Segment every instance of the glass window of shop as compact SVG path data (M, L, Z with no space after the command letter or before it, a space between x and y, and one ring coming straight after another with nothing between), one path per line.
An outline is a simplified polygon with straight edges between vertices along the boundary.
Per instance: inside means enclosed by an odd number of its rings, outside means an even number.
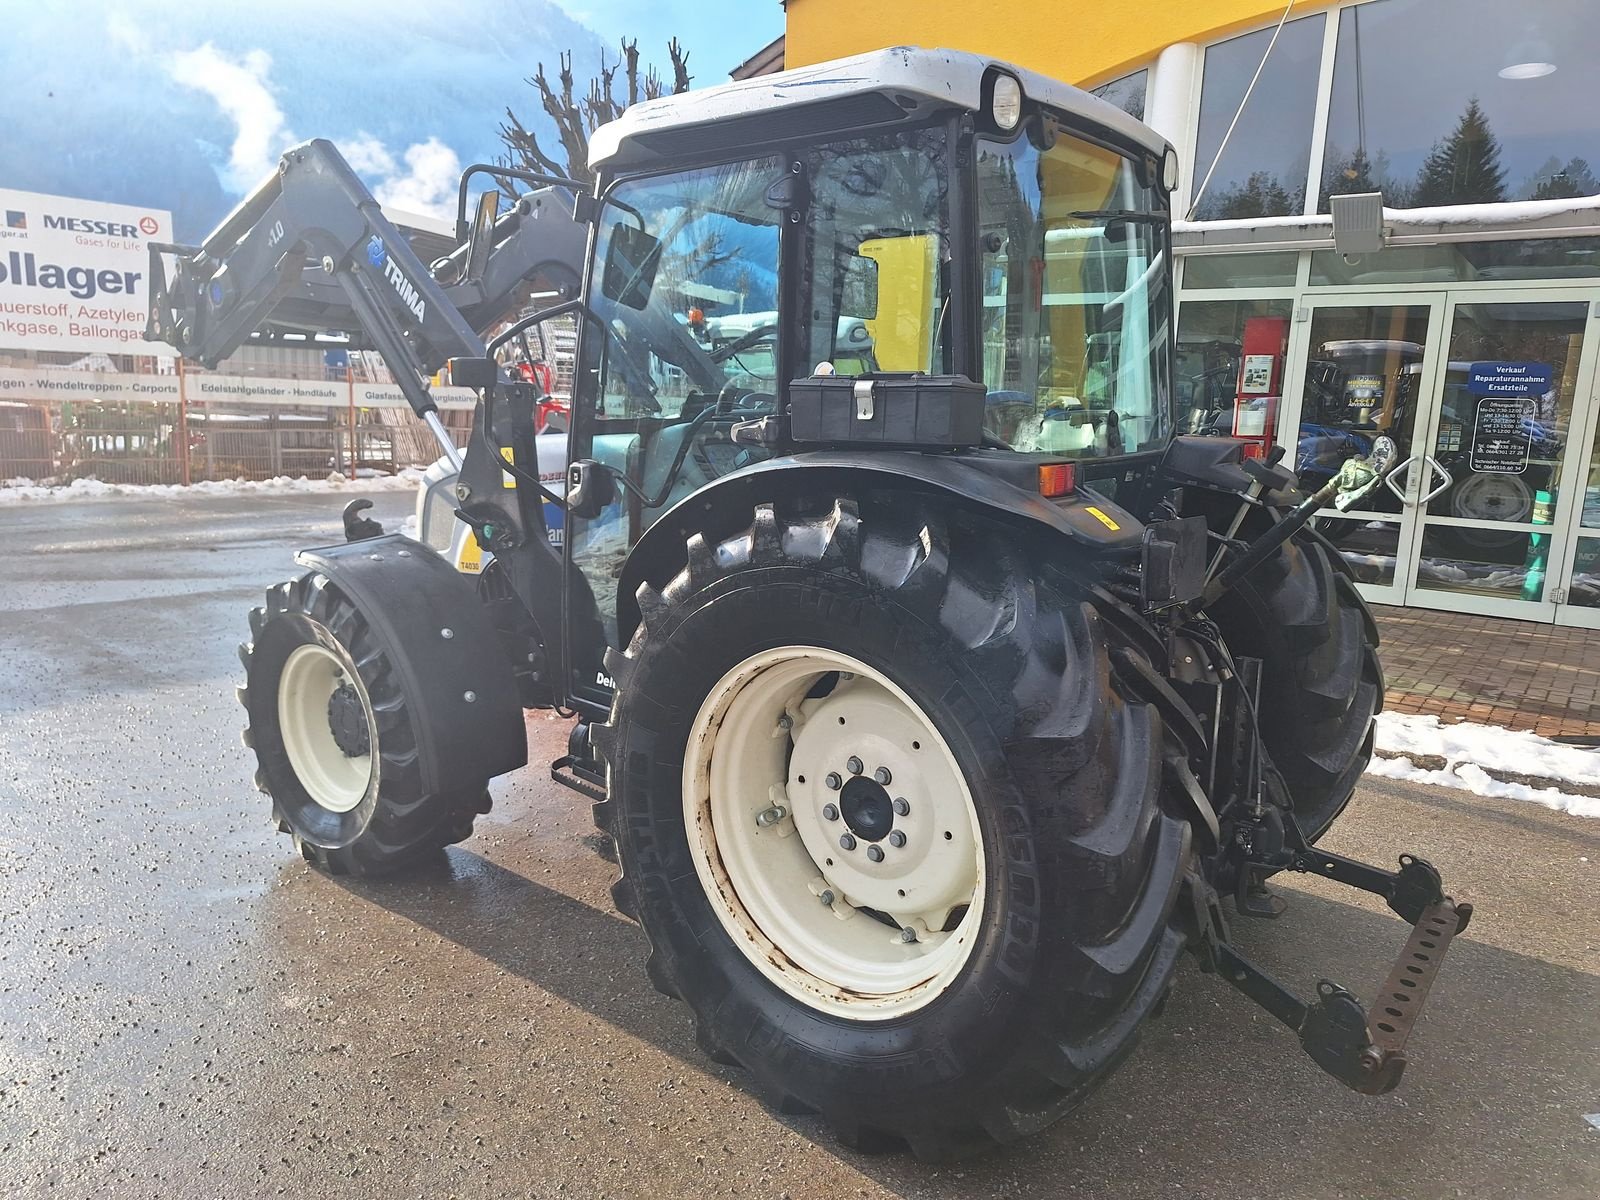
M1183 290L1188 291L1228 289L1293 287L1296 283L1299 254L1294 251L1256 252L1188 255L1183 261Z
M1291 300L1193 300L1182 303L1178 325L1175 383L1180 433L1243 438L1264 450L1275 441L1285 371Z
M1205 186L1194 208L1193 219L1211 220L1300 214L1304 210L1325 18L1320 14L1286 22L1241 113L1240 106L1275 33L1271 27L1213 45L1205 52L1195 163L1195 187Z
M1600 55L1600 27L1593 0L1547 0L1514 4L1499 0L1376 0L1340 11L1319 210L1327 212L1329 195L1381 190L1391 208L1587 196L1600 192L1600 109L1595 103L1593 64ZM1212 83L1208 53L1206 84Z
M1104 100L1139 120L1144 120L1149 73L1147 69L1141 69L1108 82L1092 89L1092 94Z
M1347 257L1335 251L1312 251L1309 282L1313 286L1385 286L1404 283L1500 282L1526 280L1582 280L1600 278L1600 238L1551 238L1409 246L1391 246L1374 255Z

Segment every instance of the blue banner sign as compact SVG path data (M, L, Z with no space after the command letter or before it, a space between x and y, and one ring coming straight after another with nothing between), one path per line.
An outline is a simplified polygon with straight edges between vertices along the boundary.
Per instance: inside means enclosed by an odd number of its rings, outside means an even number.
M1550 364L1529 362L1485 361L1469 363L1467 385L1469 393L1482 396L1542 396L1553 389L1553 370Z

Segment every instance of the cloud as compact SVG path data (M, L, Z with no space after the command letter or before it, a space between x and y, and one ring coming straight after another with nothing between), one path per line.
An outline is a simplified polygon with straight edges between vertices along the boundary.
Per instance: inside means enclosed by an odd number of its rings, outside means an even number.
M353 169L359 174L371 177L386 177L394 174L397 168L393 156L380 140L364 132L355 138L342 141L338 144L342 154Z
M271 55L258 48L233 57L208 42L197 48L168 55L166 70L179 84L208 94L236 129L221 182L237 195L250 192L275 170L281 153L297 141L271 87ZM335 142L353 169L368 183L381 205L448 219L454 215L455 197L461 166L457 152L436 137L410 144L398 157L379 139L364 131Z
M411 145L404 152L405 173L395 173L391 162L389 175L375 188L375 195L382 206L441 217L453 217L461 164L455 151L433 136L425 142Z
M296 141L268 83L272 57L263 50L253 49L236 59L225 54L209 41L197 48L172 54L166 65L173 79L182 85L208 94L236 127L223 182L238 194L250 191L275 169L281 150Z

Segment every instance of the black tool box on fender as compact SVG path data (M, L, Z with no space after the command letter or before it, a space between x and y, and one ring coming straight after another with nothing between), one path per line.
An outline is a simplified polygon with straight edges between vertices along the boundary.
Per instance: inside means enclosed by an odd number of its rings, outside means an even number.
M950 449L980 445L987 392L985 387L962 375L882 374L859 376L815 376L794 380L790 386L790 437L797 443L828 445L869 443L884 446Z

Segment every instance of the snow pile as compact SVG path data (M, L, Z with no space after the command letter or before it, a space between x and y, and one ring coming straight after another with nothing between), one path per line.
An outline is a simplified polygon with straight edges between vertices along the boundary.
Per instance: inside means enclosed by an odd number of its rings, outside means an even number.
M124 497L151 499L179 499L200 496L228 496L252 494L269 494L415 491L423 478L423 471L408 468L396 475L376 475L351 479L338 472L316 479L282 476L260 481L242 480L206 481L185 485L141 485L108 483L92 478L77 479L66 485L40 485L24 479L9 480L0 486L0 505L34 502L90 500Z
M1538 777L1575 785L1600 786L1600 752L1559 744L1534 734L1468 723L1442 724L1437 716L1385 713L1377 717L1376 748L1398 757L1374 758L1367 769L1369 774L1453 788L1481 796L1530 801L1576 816L1600 817L1600 798L1564 793L1557 785L1545 788L1494 778L1489 772ZM1413 763L1413 756L1445 759L1442 769L1420 768Z

